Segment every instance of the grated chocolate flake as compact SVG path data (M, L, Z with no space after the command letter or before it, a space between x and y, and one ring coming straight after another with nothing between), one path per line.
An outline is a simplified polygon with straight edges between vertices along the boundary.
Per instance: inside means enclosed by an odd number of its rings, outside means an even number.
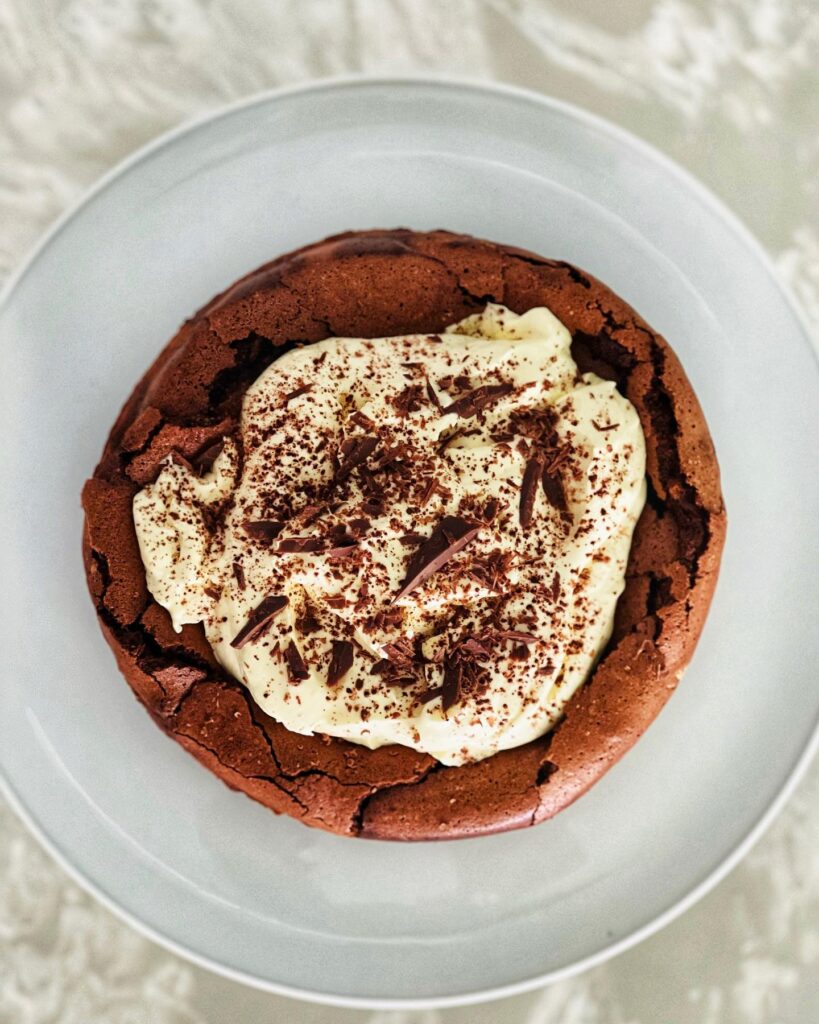
M415 651L412 641L405 637L399 637L397 640L383 645L382 649L382 653L389 662L401 666L406 666L412 663L415 656Z
M307 602L303 615L297 621L296 625L299 632L304 635L309 635L320 630L320 623L315 614L313 607Z
M360 538L368 531L371 525L370 521L366 518L361 517L351 519L347 524L347 528L352 536L355 538Z
M216 460L221 453L224 447L225 439L221 438L198 454L192 460L193 467L199 476L203 476L211 470Z
M426 393L430 402L438 411L442 411L442 404L430 380L427 377L426 382Z
M356 467L363 465L378 445L378 437L370 435L365 435L360 437L348 439L342 446L343 459L336 474L336 481L341 482L347 479Z
M320 537L289 537L279 541L274 551L281 554L304 553L313 553L325 551L325 543Z
M409 532L399 537L399 542L406 546L416 546L426 539L423 535L415 532Z
M180 452L174 449L169 453L171 461L184 469L193 476L198 475L192 463Z
M331 657L327 680L328 686L335 687L341 681L351 668L354 662L354 650L351 642L344 640L333 640Z
M312 383L308 383L297 388L291 391L284 396L284 404L288 406L291 401L300 396L311 391L314 386Z
M525 530L530 526L533 514L537 491L538 479L543 473L543 464L540 456L534 456L527 461L521 486L519 510L519 519L521 527Z
M495 385L482 385L469 391L442 409L442 414L455 413L462 418L470 418L502 397L514 392L514 386L510 383L503 383ZM458 377L454 382L457 388L464 383L465 379Z
M296 684L308 678L309 676L309 671L295 642L291 640L285 650L284 655L288 673L288 677L291 684Z
M415 412L422 408L423 404L423 388L418 384L413 384L408 386L392 398L390 400L396 410L397 415L402 418L406 418L410 413Z
M397 601L445 566L449 560L475 538L481 527L458 516L449 516L444 517L435 528L429 538L420 545L410 559L405 578L399 591L392 601Z
M403 443L399 443L383 452L383 454L373 468L376 472L390 469L395 470L400 468L400 464L404 461L409 454L409 449L407 445Z
M238 650L242 648L248 643L253 642L261 637L269 627L273 618L288 605L288 597L281 595L268 595L251 612L246 623L231 642L231 647Z
M481 514L482 521L487 525L494 521L500 509L500 504L498 500L494 498L490 498L486 503Z
M461 700L464 668L463 662L459 661L454 663L450 662L445 663L442 691L442 707L445 712Z
M261 542L270 544L276 539L283 528L284 523L274 520L255 520L253 521L246 521L243 525L244 531L253 539Z
M560 512L565 512L567 509L567 505L563 483L561 476L556 470L550 466L544 468L542 474L542 485L545 496L551 505Z
M500 591L515 558L511 552L501 550L496 548L483 557L474 559L468 571L470 576L491 590Z
M349 417L350 422L351 422L365 430L371 431L375 429L376 424L360 410L358 410Z
M435 477L431 477L425 486L419 500L420 507L424 508L429 502L438 489L438 482Z
M495 637L500 640L516 642L516 643L526 645L534 643L538 641L537 637L529 633L515 630L499 630L494 633Z

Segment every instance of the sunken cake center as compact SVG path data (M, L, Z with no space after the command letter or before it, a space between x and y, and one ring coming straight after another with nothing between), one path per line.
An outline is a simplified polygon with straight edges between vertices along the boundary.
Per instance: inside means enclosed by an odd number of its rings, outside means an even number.
M334 338L288 351L263 372L245 394L239 434L227 437L210 470L201 476L177 457L169 456L156 480L134 496L134 520L150 592L171 615L175 628L201 622L218 661L247 688L259 707L295 733L333 735L373 748L396 742L453 765L479 760L541 736L557 722L567 701L588 676L612 629L616 602L623 589L632 533L645 501L645 443L637 412L612 382L576 370L568 329L545 307L517 315L501 306L492 305L439 334L369 339Z

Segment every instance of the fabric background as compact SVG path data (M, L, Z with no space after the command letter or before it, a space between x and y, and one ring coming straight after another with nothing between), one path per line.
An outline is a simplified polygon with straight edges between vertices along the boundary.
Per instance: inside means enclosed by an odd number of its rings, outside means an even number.
M343 72L448 72L513 82L581 104L636 132L694 171L740 215L766 246L819 331L819 5L811 0L388 0L0 0L0 276L6 276L45 227L99 175L137 147L185 118L263 88ZM709 896L662 933L606 965L542 992L466 1010L413 1013L369 1013L326 1009L256 992L191 966L140 937L77 889L0 803L0 1022L6 1024L220 1024L224 1021L362 1024L805 1024L819 1020L819 766L815 765L780 818L747 859Z

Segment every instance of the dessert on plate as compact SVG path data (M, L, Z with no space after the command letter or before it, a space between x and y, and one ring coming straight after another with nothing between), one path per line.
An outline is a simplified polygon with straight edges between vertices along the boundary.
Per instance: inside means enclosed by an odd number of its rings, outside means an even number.
M158 724L219 777L274 810L341 834L394 839L454 838L522 827L547 819L581 795L628 750L665 704L693 653L716 581L726 526L716 458L697 400L670 346L605 286L568 264L460 234L391 230L346 233L284 256L240 279L184 325L138 384L112 430L98 466L83 490L85 568L102 629L130 686Z

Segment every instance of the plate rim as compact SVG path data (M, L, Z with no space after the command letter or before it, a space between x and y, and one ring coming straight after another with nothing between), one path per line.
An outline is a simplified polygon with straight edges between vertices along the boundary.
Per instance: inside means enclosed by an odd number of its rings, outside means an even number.
M733 210L706 185L667 154L629 130L579 105L531 89L497 81L444 73L385 75L357 73L323 77L306 82L269 88L217 106L160 133L108 169L77 197L34 242L0 289L0 311L9 303L16 289L63 228L113 182L146 159L191 132L243 110L296 95L348 89L406 86L464 90L499 96L544 107L597 130L649 158L666 173L672 175L728 226L766 271L792 313L807 346L819 366L819 351L807 316L789 286L781 278L770 255ZM16 816L76 885L142 936L196 966L258 990L326 1006L367 1010L425 1010L461 1007L520 995L576 976L615 957L651 937L688 910L721 882L758 842L782 810L819 750L819 716L809 738L775 797L736 846L686 894L634 932L567 966L504 985L449 996L387 999L330 994L277 982L229 966L184 946L136 916L79 869L48 832L30 813L0 767L0 790Z

